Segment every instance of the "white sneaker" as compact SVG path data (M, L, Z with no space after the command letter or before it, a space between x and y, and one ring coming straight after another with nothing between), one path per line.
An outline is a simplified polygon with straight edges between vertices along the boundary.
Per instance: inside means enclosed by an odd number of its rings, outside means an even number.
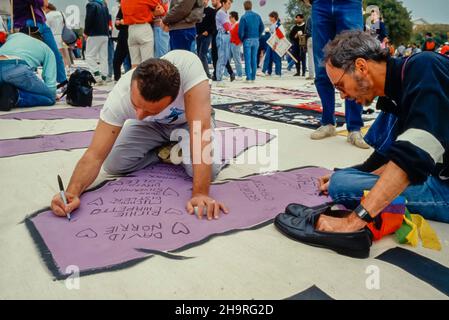
M329 137L336 136L337 133L334 125L324 125L326 126L321 126L312 133L310 137L311 137L312 140L320 140Z
M354 145L359 148L364 149L369 149L370 147L364 140L362 135L360 131L352 131L354 132L350 132L347 138L347 142Z
M104 84L104 81L101 76L95 76L94 78L96 82L95 85L96 86L100 86Z
M235 81L241 81L244 79L241 77L236 76L235 79Z
M223 81L219 81L216 83L216 87L223 87L221 88L226 87L227 87L226 83Z

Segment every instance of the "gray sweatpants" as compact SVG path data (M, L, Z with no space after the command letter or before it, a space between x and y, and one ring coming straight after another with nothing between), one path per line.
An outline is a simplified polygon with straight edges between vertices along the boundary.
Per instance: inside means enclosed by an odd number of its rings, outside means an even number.
M189 127L187 123L178 125L174 125L162 124L154 122L147 122L136 120L128 120L124 125L109 155L103 165L104 170L108 173L114 175L121 175L142 169L151 164L159 162L158 152L158 148L166 145L172 142L170 139L173 131L182 132L182 139L181 145L183 149L183 158L190 158L190 152L185 152L184 148L190 148L190 142ZM212 165L212 180L216 177L223 167L223 164L219 161L215 161ZM189 176L193 177L193 169L191 161L182 161L182 165ZM181 135L174 135L175 143L176 141ZM212 128L215 128L215 121L211 119L212 123Z

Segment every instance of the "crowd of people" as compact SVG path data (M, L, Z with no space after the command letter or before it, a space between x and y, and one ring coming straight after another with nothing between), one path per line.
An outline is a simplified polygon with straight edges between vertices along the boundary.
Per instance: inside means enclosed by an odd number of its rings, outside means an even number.
M262 59L263 65L261 75L271 75L274 62L276 75L281 76L281 57L267 45L267 41L278 28L282 27L278 13L273 11L269 16L271 27L266 30L261 16L252 10L252 2L247 0L244 4L245 13L241 18L236 11L231 11L233 0L142 0L118 0L118 12L112 16L106 0L89 0L87 4L83 32L75 42L68 44L63 41L63 30L66 26L64 13L47 0L27 0L23 1L11 1L12 16L4 29L3 42L7 42L7 34L21 32L44 42L51 50L54 55L56 67L56 80L59 93L63 91L67 83L67 77L73 69L74 59L81 58L85 60L88 68L99 85L120 79L123 71L127 72L149 58L160 58L172 50L182 49L195 52L201 60L205 71L209 78L217 82L217 86L224 86L223 79L242 80L245 74L247 82L254 82ZM295 56L303 62L303 75L305 75L305 50L299 49L295 42L293 49ZM213 71L208 67L211 62ZM46 63L45 68L50 68Z
M396 49L395 54L396 57L408 57L413 55L424 51L437 52L444 55L449 55L449 42L447 41L443 44L438 44L434 39L431 32L425 34L425 39L421 46L420 46L415 43L411 43L407 45L402 44Z

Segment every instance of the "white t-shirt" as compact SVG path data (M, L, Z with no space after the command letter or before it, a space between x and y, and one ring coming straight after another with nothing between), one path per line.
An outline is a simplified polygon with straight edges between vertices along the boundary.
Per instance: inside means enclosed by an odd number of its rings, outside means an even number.
M160 113L158 115L146 117L143 121L152 122L156 122L164 124L179 124L186 123L185 112L184 97L185 93L200 83L208 79L201 62L197 56L191 52L183 50L175 50L170 52L161 58L171 62L179 71L181 80L179 93L175 101ZM126 120L131 119L136 119L136 114L131 102L130 95L131 81L133 70L131 70L122 76L108 96L104 106L101 111L100 119L109 124L116 126L122 127Z

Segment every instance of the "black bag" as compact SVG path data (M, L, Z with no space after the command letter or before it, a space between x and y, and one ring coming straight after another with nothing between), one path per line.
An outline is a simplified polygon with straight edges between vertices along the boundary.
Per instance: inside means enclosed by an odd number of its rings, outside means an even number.
M66 100L68 104L73 106L88 107L92 106L93 93L93 89L92 84L96 83L96 82L93 76L89 71L82 69L77 69L71 75L68 82L66 92L62 95L68 95Z
M67 27L64 15L62 12L60 12L63 19L63 27L62 34L61 36L64 43L69 46L75 44L78 38L77 34L71 29L68 27Z

